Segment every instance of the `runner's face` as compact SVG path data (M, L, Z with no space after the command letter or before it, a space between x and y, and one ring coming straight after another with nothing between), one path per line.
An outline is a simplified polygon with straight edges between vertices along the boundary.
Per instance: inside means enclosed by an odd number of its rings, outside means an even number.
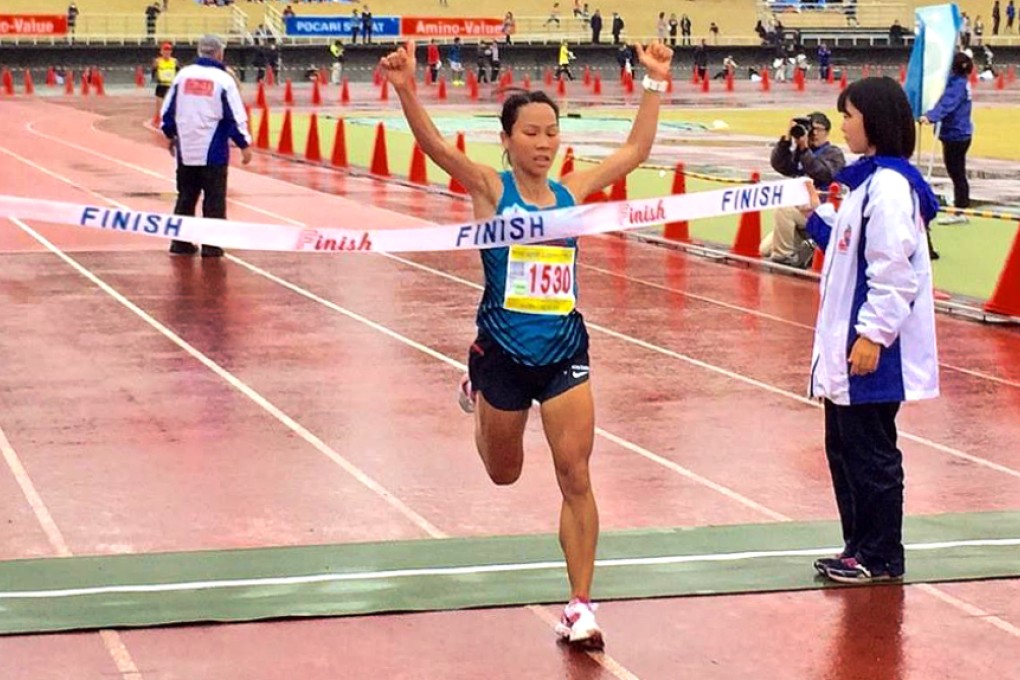
M557 153L560 141L558 120L553 109L545 103L528 103L518 109L518 117L508 137L504 135L504 147L508 150L513 167L530 174L547 175Z

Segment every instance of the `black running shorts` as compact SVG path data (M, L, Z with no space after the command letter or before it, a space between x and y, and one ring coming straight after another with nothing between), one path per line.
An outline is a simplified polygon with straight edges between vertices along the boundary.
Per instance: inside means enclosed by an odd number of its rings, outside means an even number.
M519 411L529 409L533 401L545 402L588 380L590 371L587 347L583 348L572 358L552 365L533 367L518 363L488 335L480 334L469 350L469 374L472 390L480 392L488 403L499 410L508 411Z
M170 89L170 85L164 85L160 84L156 85L155 92L155 96L160 99L164 98Z

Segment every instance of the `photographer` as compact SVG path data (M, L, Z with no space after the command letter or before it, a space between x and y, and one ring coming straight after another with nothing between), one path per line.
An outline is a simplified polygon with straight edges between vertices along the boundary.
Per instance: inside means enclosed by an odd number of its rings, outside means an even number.
M803 118L797 118L791 121L789 131L783 135L774 147L771 156L771 165L779 173L788 177L810 177L821 196L825 197L835 176L846 164L842 150L829 143L830 120L822 112L814 112ZM768 257L775 262L805 269L812 261L814 249L805 230L806 219L798 208L781 208L775 211L773 232L763 239L760 249L761 257Z

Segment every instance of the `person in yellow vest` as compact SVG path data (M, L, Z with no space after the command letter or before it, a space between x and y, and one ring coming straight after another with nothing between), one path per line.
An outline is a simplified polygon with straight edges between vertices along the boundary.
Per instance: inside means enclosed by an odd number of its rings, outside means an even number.
M564 40L559 47L558 66L555 75L557 79L563 74L570 80L574 79L569 67L571 61L575 59L575 56L569 48L568 42Z
M160 55L153 60L152 67L152 77L156 83L155 94L157 99L156 106L156 117L158 118L165 97L180 67L178 60L172 56L173 46L169 43L162 43L160 50Z
M343 76L343 69L345 58L345 50L341 40L336 38L329 48L334 61L331 70L331 84L340 84Z

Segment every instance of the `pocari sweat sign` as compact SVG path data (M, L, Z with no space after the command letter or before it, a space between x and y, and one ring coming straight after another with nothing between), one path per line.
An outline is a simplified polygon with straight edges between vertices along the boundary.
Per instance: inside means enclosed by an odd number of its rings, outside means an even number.
M348 37L352 35L352 26L357 28L359 36L362 32L362 23L360 18L356 19L351 16L313 16L305 17L293 16L286 19L285 27L287 36L304 37ZM372 20L372 37L395 37L400 35L400 17L394 16L374 16Z

